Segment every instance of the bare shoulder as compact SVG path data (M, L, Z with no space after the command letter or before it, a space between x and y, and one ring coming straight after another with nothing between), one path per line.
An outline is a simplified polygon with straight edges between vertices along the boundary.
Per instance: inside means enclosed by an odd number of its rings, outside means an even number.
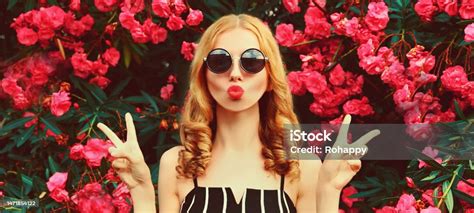
M179 156L179 153L183 148L184 150L184 146L180 145L171 148L164 152L160 160L160 165L163 164L171 166L175 166L177 165L177 161Z

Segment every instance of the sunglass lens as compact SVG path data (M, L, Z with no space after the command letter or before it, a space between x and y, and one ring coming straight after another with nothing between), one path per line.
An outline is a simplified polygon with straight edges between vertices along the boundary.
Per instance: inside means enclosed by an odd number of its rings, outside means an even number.
M247 71L251 73L257 73L261 71L264 68L265 64L265 58L263 54L263 53L256 49L249 49L244 52L241 57L241 64L243 68Z
M217 73L223 73L227 71L231 66L232 64L232 60L230 54L224 50L218 49L211 51L208 55L206 62L208 67L212 72Z

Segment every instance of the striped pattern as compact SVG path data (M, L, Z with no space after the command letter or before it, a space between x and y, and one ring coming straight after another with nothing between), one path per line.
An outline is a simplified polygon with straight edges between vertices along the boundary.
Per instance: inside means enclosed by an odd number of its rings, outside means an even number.
M272 190L247 188L244 193L240 201L237 203L230 187L205 187L197 186L197 181L195 181L195 188L188 193L181 204L181 213L200 213L204 212L235 213L293 213L297 211L292 201L288 195L283 189L283 185L278 189ZM281 182L284 183L283 177Z

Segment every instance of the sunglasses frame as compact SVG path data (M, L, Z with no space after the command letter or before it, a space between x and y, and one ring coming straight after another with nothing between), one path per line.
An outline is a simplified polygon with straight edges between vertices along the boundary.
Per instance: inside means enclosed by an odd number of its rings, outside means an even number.
M268 58L262 51L256 48L250 48L245 50L240 54L239 61L240 68L241 68L246 72L252 74L256 74L262 71L269 59ZM241 57L242 59L242 55L249 50L255 50L261 53L264 58L263 58L265 61L265 63L264 67L257 72L253 72L249 71L243 67ZM210 53L216 50L221 50L225 52L230 56L232 64L231 65L225 72L215 72L209 65L207 61L207 58L209 57L204 57L204 59L203 60L209 70L213 72L213 73L220 74L224 73L231 69L234 64L232 55L225 49L223 48L215 48L210 51L207 56L209 56Z

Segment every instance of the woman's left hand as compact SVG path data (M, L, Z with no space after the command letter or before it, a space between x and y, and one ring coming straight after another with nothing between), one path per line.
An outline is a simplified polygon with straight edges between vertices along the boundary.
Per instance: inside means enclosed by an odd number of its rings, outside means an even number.
M339 153L331 153L326 155L325 160L324 160L319 173L318 187L325 188L320 190L326 190L340 192L345 187L361 168L361 162L359 158L363 156L350 156ZM348 142L347 137L349 126L351 119L351 115L346 115L343 120L340 130L333 148L338 147L346 148L354 147L367 148L366 144L373 138L380 134L380 130L377 129L373 130L361 137L356 141L350 144Z

